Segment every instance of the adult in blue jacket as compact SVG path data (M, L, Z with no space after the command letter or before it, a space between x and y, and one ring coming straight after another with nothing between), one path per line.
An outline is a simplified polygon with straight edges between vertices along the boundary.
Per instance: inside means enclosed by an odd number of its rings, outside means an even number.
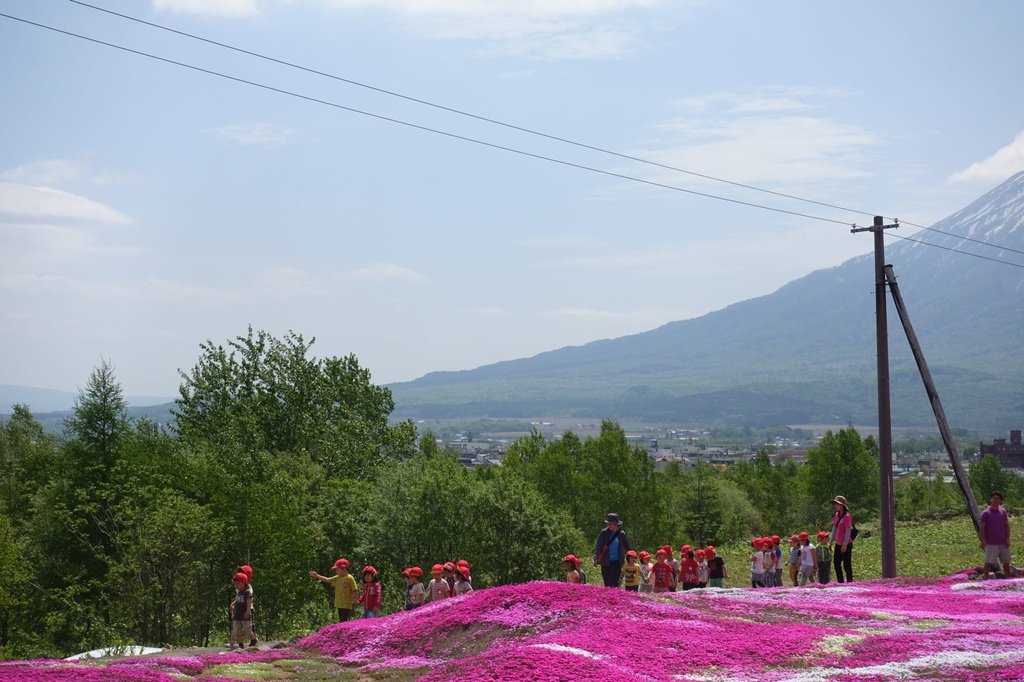
M604 586L616 588L619 586L622 566L625 560L626 553L631 550L630 542L621 527L621 522L617 513L609 513L605 520L606 527L600 532L595 543L594 556L594 565L601 567Z

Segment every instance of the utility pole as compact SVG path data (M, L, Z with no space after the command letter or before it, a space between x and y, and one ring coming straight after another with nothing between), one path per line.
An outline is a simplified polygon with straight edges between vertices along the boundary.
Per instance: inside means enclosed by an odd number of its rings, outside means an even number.
M892 441L887 322L887 307L884 244L884 230L898 228L898 222L885 226L883 216L874 216L873 227L852 227L851 233L871 231L874 236L876 328L877 369L880 465L881 538L882 568L882 578L896 578L895 525L892 467Z

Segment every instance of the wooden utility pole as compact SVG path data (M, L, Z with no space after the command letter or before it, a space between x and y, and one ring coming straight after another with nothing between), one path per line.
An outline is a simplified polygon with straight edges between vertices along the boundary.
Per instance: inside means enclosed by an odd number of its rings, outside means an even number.
M918 339L910 321L908 312L902 298L892 265L885 265L885 273L891 295L902 323L921 376L952 466L976 530L980 529L980 513L944 412L940 399Z
M853 226L851 233L871 231L874 237L876 332L880 467L882 578L896 578L895 527L892 467L892 441L887 321L886 277L883 234L885 229L897 228L899 222L885 226L883 217L875 215L873 226L860 228Z

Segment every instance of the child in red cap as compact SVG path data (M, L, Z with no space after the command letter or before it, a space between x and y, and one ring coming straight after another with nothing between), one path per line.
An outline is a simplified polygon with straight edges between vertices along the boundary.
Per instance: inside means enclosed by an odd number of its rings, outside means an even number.
M451 589L447 581L443 576L444 568L442 564L435 564L431 569L432 578L427 586L425 601L431 602L443 600L452 596Z
M697 549L695 552L698 563L698 587L703 588L707 587L709 579L709 567L706 556L706 550L702 549Z
M653 593L654 583L653 565L650 561L651 556L649 552L645 551L641 551L638 556L640 560L640 573L641 581L639 589L639 593Z
M751 543L753 550L749 556L751 579L751 586L754 588L760 588L765 586L764 577L764 562L763 539L759 537L752 539Z
M800 561L800 547L797 535L791 535L789 539L790 550L788 564L789 576L793 586L796 587L798 584Z
M580 567L581 565L581 560L573 554L567 554L562 560L566 570L566 582L573 584L578 584L582 583Z
M358 601L363 607L363 613L362 618L374 618L378 616L382 600L382 589L378 572L373 566L367 565L363 570L363 585L362 592Z
M694 589L698 588L699 577L698 572L699 568L694 551L687 545L686 553L681 555L682 559L680 563L680 573L683 591Z
M254 591L253 580L254 570L250 565L244 564L239 566L237 571L245 574L249 581L248 588L252 595L253 599L252 620L251 619L252 638L250 639L249 646L254 648L258 643L258 636L256 636L254 606Z
M724 582L727 577L727 572L724 560L720 557L718 557L714 546L708 546L705 550L705 555L707 560L709 571L709 583L711 587L716 587L720 588L724 587Z
M641 583L640 566L637 561L639 555L636 551L632 549L626 552L626 562L622 568L622 581L625 591L638 592Z
M308 571L308 575L324 584L331 585L334 590L334 605L338 614L338 622L345 622L350 618L356 598L358 588L355 579L348 571L351 562L344 558L340 558L334 562L332 569L335 575L329 577L321 575L313 570Z
M672 566L667 562L668 551L661 547L656 554L656 561L652 569L654 580L653 593L660 593L667 592L674 587L675 583Z
M829 584L831 577L831 573L832 553L829 544L829 533L826 531L819 531L817 535L818 542L817 547L818 576L817 577L819 584Z
M252 632L252 593L248 587L249 581L247 575L240 571L233 576L233 584L235 591L235 596L232 602L231 611L232 625L228 643L228 649L234 649L236 645L244 649L246 640L253 640L254 636Z
M421 580L423 573L421 568L414 566L404 570L403 575L406 580L406 601L405 610L411 610L416 609L423 604L425 597L425 590Z
M764 583L765 587L769 587L782 586L775 584L775 565L776 557L773 547L772 538L766 537L762 538L764 561Z
M456 568L455 587L454 593L457 597L474 591L470 580L470 571L468 567L464 566L460 566Z

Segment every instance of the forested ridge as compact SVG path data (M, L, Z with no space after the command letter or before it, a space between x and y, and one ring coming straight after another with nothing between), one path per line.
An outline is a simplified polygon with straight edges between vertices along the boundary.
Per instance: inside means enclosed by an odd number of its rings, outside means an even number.
M619 512L636 547L686 542L723 544L757 533L784 532L827 522L829 498L844 493L863 520L878 510L876 442L847 429L828 435L810 452L807 464L774 463L767 452L730 469L669 467L660 473L644 450L630 445L618 423L605 420L599 436L582 440L570 431L552 442L535 432L511 444L501 466L468 470L429 433L418 435L412 422L389 423L394 404L389 390L378 386L354 356L315 358L312 341L292 332L280 338L253 329L225 344L203 343L195 366L182 374L174 431L126 415L126 405L112 365L104 362L90 375L60 438L46 434L27 406L19 405L0 431L0 656L10 658L57 656L111 644L206 645L225 639L231 575L241 563L255 568L256 626L262 638L282 638L313 630L332 620L330 595L306 574L311 568L325 572L338 556L377 567L384 577L384 613L401 605L401 568L463 558L470 560L477 588L561 576L560 557L571 550L585 558L605 512ZM899 514L941 513L960 504L952 486L914 481L897 487ZM981 489L1019 484L990 461L971 470Z

